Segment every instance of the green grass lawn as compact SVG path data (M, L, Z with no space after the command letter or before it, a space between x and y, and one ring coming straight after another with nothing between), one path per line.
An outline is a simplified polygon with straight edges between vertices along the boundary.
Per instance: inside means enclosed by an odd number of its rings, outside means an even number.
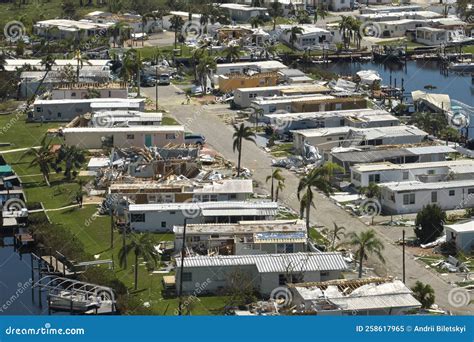
M72 231L78 239L84 244L87 253L98 256L101 259L110 259L114 261L114 270L116 275L130 290L133 295L138 296L141 303L149 302L153 313L157 315L174 315L178 305L178 301L176 298L170 299L163 299L161 294L162 286L161 281L164 274L155 274L147 270L141 259L139 262L138 291L133 291L134 281L134 257L131 253L128 258L128 264L126 269L122 269L119 264L119 251L122 247L123 239L122 235L116 231L114 233L114 245L112 250L110 247L111 236L110 231L110 218L107 216L94 216L97 209L95 206L86 206L81 209L77 208L58 211L48 213L52 222L62 225ZM192 311L192 315L210 315L222 313L223 308L225 304L225 297L216 297L201 297L193 302ZM153 237L157 244L161 241L169 241L174 239L173 234L152 234Z
M22 2L20 1L14 3L0 3L0 24L2 29L6 23L15 20L21 21L26 28L28 34L31 33L31 28L34 22L36 21L62 17L62 0L39 0L37 1L32 1L27 4L17 5ZM77 2L75 7L77 16L80 17L92 11L99 10L106 10L106 7L89 6L79 7L79 3ZM85 4L88 1L84 1Z
M42 138L49 128L56 128L62 125L58 123L47 123L43 124L37 123L25 123L26 115L22 113L10 113L12 114L0 115L0 143L9 143L9 146L0 146L0 152L7 150L35 146L39 145Z
M277 157L286 157L292 155L293 149L293 143L281 143L283 144L278 144L274 146L271 148L271 152L272 156Z

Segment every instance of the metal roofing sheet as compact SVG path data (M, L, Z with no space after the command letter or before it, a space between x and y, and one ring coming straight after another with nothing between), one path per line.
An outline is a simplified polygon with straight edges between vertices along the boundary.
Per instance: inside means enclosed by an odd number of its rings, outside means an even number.
M316 271L347 270L347 265L340 253L331 252L329 253L301 253L279 254L243 255L235 256L203 256L189 257L184 259L185 267L216 267L246 265L255 265L260 273L266 273L287 272L291 270L295 272L304 271ZM181 264L181 259L176 259L179 268Z

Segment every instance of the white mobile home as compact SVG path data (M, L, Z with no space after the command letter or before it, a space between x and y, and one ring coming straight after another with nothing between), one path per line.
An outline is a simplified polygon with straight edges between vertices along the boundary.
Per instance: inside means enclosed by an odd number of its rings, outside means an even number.
M163 113L153 112L125 111L115 110L117 111L102 111L94 112L90 121L89 122L89 127L114 127L119 126L123 127L134 126L138 126L161 125Z
M317 112L290 113L272 114L268 114L264 115L265 121L271 124L279 134L286 133L292 130L298 130L319 128L348 126L353 127L373 127L396 126L400 124L399 119L383 110L363 109L356 109L352 110L331 111Z
M214 256L197 256L184 258L183 277L183 293L191 293L196 289L196 284L206 283L205 293L212 293L221 292L229 286L229 280L236 277L243 276L251 280L254 288L264 296L268 296L276 288L292 283L332 280L340 278L343 271L347 270L347 266L341 254L332 252L330 253L305 253L273 254ZM180 283L181 272L176 272L176 283ZM181 259L176 259L178 270L181 266Z
M302 85L298 84L299 85L284 85L263 87L237 88L234 92L234 101L235 105L241 108L248 108L256 98L261 98L286 95L288 96L303 95L326 94L330 93L330 89L324 86L315 84L306 84Z
M404 37L408 31L415 31L418 27L428 26L428 22L426 20L406 19L390 21L383 21L376 23L380 28L380 38L387 38Z
M268 13L268 9L264 7L253 7L248 5L232 3L226 3L218 5L218 7L223 10L227 11L231 19L232 20L238 22L248 22L250 18L260 16L265 18L269 17Z
M348 172L350 172L350 167L356 164L383 162L390 162L396 164L427 162L445 161L448 154L457 152L452 148L445 145L441 145L439 146L423 146L407 148L394 147L390 148L384 147L385 148L369 146L344 149L340 151L332 151L325 159L333 162L343 167Z
M301 220L274 220L272 221L242 221L232 224L225 223L217 224L190 224L186 226L186 247L190 248L200 255L207 255L211 251L219 254L242 255L254 254L289 253L303 252L307 250L307 239L305 223ZM181 250L183 243L183 226L176 226L173 230L175 234L175 250Z
M86 20L78 20L80 21L65 19L51 19L36 22L33 26L33 32L37 35L49 39L53 38L58 39L84 39L95 36L102 37L108 37L110 34L109 30L113 23L96 23Z
M387 183L380 185L382 210L386 213L391 214L396 214L417 213L425 206L429 204L436 204L444 210L452 210L474 207L474 179L466 180L435 182L425 183L418 181L411 181Z
M351 167L351 182L358 187L363 187L367 186L371 183L386 183L395 182L414 181L433 182L447 180L457 180L474 178L474 160L468 159L460 160L432 162L424 163L394 164L389 162L381 163L357 164Z
M266 114L273 113L277 111L284 112L292 112L293 104L297 102L304 102L319 101L321 102L320 107L322 111L326 109L326 105L325 101L335 99L335 97L327 95L312 94L308 95L301 95L281 96L261 98L258 98L252 101L251 106L257 110L261 111L263 115Z
M76 117L88 113L99 110L116 110L120 109L125 110L131 110L144 111L145 103L145 99L103 98L92 98L90 99L72 99L50 100L35 100L33 107L33 111L28 114L30 120L39 121L70 121Z
M167 126L142 126L120 127L90 127L64 128L62 132L65 144L69 146L74 146L85 149L101 149L105 147L119 147L123 148L130 147L163 147L169 144L179 145L184 143L184 127L177 125L169 125Z
M136 231L151 232L163 232L172 231L174 226L182 225L187 217L187 223L233 223L246 220L272 220L277 215L278 207L278 203L265 201L258 202L254 201L250 201L196 202L188 201L181 203L151 204L131 204L128 209L129 215L130 228Z
M293 43L294 47L299 50L323 50L325 44L329 44L332 43L333 39L331 32L323 28L312 25L299 25L302 29L302 33L297 35L297 39ZM287 44L291 44L290 41L291 35L290 31L292 26L290 25L281 25L279 28L281 31L280 39Z
M259 73L269 72L273 72L288 68L287 66L280 62L271 60L271 61L246 62L228 63L217 64L216 68L215 75L222 75L234 73L242 74L248 71L255 71Z
M468 253L472 253L474 250L474 220L468 220L468 221L447 225L444 226L446 235L446 242L454 241L458 250Z

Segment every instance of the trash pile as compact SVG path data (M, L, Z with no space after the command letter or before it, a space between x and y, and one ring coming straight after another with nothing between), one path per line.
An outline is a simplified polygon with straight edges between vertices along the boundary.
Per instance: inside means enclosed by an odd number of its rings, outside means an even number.
M466 265L466 264L460 261L456 258L452 256L447 256L449 257L445 260L441 260L431 264L432 267L438 267L442 269L452 273L459 272L469 272L469 268Z

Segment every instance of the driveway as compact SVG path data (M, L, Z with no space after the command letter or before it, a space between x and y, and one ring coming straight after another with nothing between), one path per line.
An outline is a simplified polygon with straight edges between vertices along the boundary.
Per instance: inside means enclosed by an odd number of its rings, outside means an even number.
M236 163L237 156L232 149L232 126L224 123L220 116L230 112L227 105L216 104L218 105L201 106L196 104L180 105L184 98L177 86L159 87L159 104L164 108L190 131L205 134L208 143L226 158ZM467 307L457 308L449 303L448 294L453 287L436 271L426 268L426 265L414 260L414 256L407 253L406 262L406 278L408 286L412 286L417 280L431 285L435 291L436 301L442 308L450 310L457 314L474 314L474 308L472 304ZM312 209L310 218L313 225L332 227L334 222L341 226L346 227L346 231L359 233L368 229L368 225L350 214L329 199L321 193L316 193L314 202L317 210ZM402 237L402 227L389 228L382 226L374 226L378 236L384 242L385 248L383 253L386 263L382 264L377 259L369 258L369 266L374 268L378 276L392 276L402 279L402 250L400 246L394 244L394 236ZM249 168L253 173L253 179L258 182L259 186L269 191L269 187L264 180L271 172L271 157L262 149L251 143L244 140L242 159L242 166ZM297 176L287 170L282 170L285 177L285 188L280 195L281 202L299 213L299 203L296 192L299 180ZM153 100L155 99L155 88L144 88L143 93ZM388 235L386 229L391 229Z

